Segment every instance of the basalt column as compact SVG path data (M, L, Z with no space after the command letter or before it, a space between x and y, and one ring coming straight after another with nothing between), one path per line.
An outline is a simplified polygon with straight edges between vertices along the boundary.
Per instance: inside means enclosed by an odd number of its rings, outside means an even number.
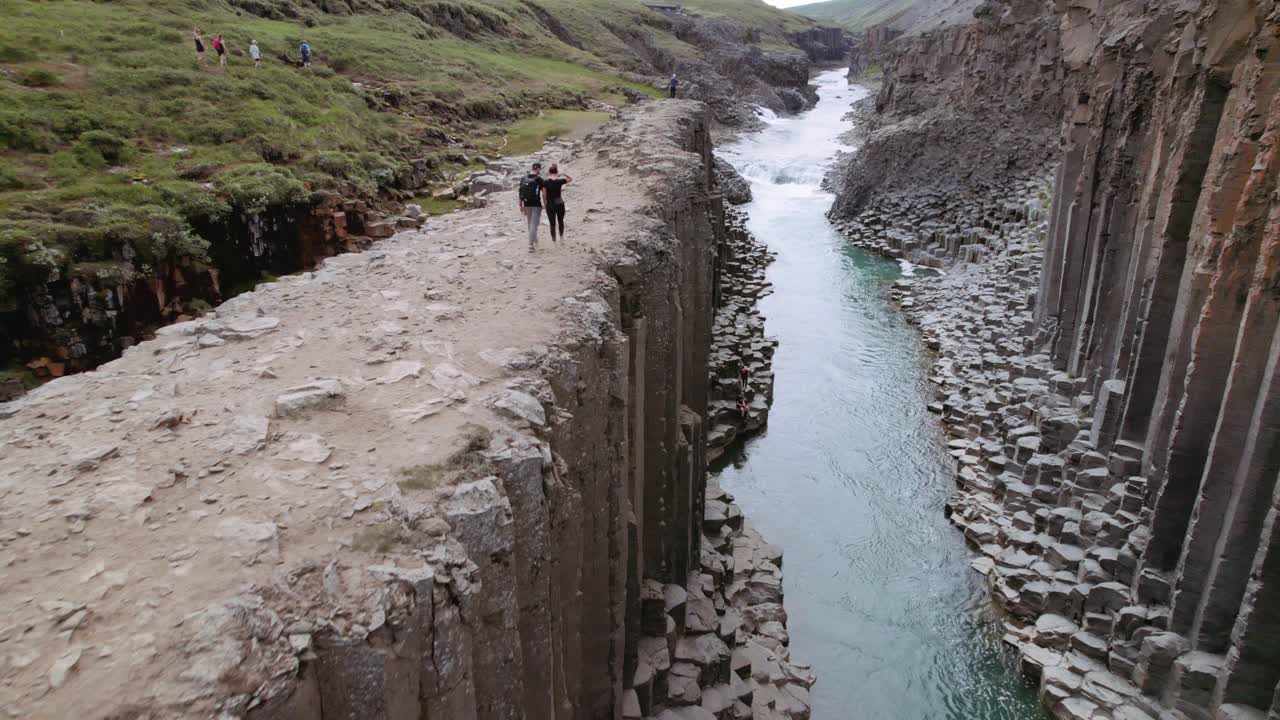
M1194 718L1228 702L1264 711L1270 706L1280 675L1280 627L1269 599L1280 579L1275 563L1275 508L1280 459L1280 386L1275 375L1280 348L1280 156L1280 72L1276 4L1202 2L1193 16L1144 6L1147 32L1164 31L1176 43L1099 43L1091 50L1076 108L1064 131L1065 148L1041 283L1038 319L1051 333L1051 359L1058 368L1085 378L1097 403L1088 439L1090 450L1110 459L1100 492L1116 492L1123 484L1143 488L1139 525L1120 553L1136 554L1136 567L1122 579L1135 604L1168 607L1158 634L1139 644L1143 687ZM1075 37L1103 37L1141 4L1069 17ZM1093 510L1086 495L1081 511Z

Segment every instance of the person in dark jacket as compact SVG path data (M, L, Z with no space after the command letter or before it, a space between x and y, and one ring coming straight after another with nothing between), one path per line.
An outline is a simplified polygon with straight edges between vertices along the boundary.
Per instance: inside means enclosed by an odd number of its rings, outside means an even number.
M557 243L557 234L560 239L564 239L564 220L566 212L566 207L562 192L563 187L571 183L574 179L566 174L560 174L557 164L550 164L548 177L543 180L542 193L550 227L552 241Z
M197 28L193 28L193 34L197 61L199 65L204 66L207 64L205 58L205 47L202 38L201 31Z
M526 221L528 233L529 252L535 252L537 248L537 233L543 207L542 202L545 179L541 177L542 166L540 162L534 162L529 173L522 177L518 190L518 206Z

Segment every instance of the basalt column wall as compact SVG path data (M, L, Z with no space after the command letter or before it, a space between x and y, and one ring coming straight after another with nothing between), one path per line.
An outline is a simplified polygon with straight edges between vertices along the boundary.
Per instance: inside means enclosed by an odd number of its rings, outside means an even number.
M1276 139L1280 139L1280 18L1276 2L1240 1L1181 4L1124 3L1103 13L1073 6L1063 17L1064 36L1074 43L1065 61L1083 80L1063 136L1064 147L1040 287L1037 318L1056 367L1086 379L1098 403L1090 432L1097 452L1131 458L1146 488L1140 515L1145 534L1130 582L1137 602L1168 605L1168 629L1209 662L1213 701L1268 708L1280 677L1280 584L1277 477L1280 468L1280 212Z
M592 719L623 717L625 690L631 687L640 637L641 587L647 581L682 589L699 570L705 485L705 411L718 246L724 239L724 220L711 168L709 119L696 103L681 103L673 108L630 115L587 144L604 160L637 166L640 147L663 158L655 169L651 211L636 218L626 237L604 249L599 279L565 301L563 334L541 364L537 408L527 407L528 435L502 450L489 450L493 477L446 491L443 501L453 553L439 552L430 564L436 589L418 587L410 610L390 628L394 642L381 646L366 638L353 656L350 638L330 638L317 653L318 674L299 674L302 683L250 715L254 718L327 718L331 717ZM318 715L310 695L330 698ZM358 713L356 703L336 700L342 694L364 700Z
M1069 69L1085 78L1068 123L1039 296L1038 318L1056 366L1087 380L1098 403L1091 430L1098 452L1134 457L1147 484L1141 515L1150 533L1132 580L1138 601L1169 604L1169 630L1186 639L1188 650L1212 656L1218 670L1211 687L1215 700L1268 708L1280 676L1280 618L1277 614L1276 524L1280 503L1275 484L1280 467L1280 381L1275 372L1280 353L1280 163L1275 144L1280 135L1280 17L1271 1L1175 5L1128 3L1098 14L1077 7L1064 16L1064 36L1073 38L1079 63Z
M464 718L590 719L660 717L675 720L808 717L809 669L790 661L781 600L781 553L748 527L729 495L707 483L708 366L722 262L729 257L726 220L712 169L708 117L696 103L679 103L664 110L628 115L586 145L604 161L640 167L640 152L653 154L650 212L637 218L626 239L605 249L597 282L565 301L565 331L542 365L537 409L520 410L529 434L485 455L493 476L440 492L449 535L423 571L404 578L416 584L407 603L387 612L388 630L363 639L326 637L292 682L274 685L275 695L250 713L253 720L346 717L456 720Z

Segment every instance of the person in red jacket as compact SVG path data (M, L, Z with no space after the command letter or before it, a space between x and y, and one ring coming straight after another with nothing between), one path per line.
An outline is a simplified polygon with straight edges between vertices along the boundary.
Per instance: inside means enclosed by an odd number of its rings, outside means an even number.
M218 56L220 66L226 67L226 46L220 33L215 38L213 42L213 47Z

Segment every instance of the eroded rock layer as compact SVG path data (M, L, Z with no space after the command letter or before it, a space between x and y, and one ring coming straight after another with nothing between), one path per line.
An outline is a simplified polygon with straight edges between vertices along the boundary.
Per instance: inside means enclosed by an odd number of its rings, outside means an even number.
M951 433L960 486L947 511L982 555L975 563L1008 615L1008 639L1056 716L1071 718L1280 718L1280 519L1280 391L1275 377L1280 355L1280 164L1277 160L1280 6L1269 0L1218 2L984 2L960 37L981 37L983 26L1011 26L1010 40L1038 61L1038 76L1058 79L1056 94L1014 93L1028 78L1026 64L964 73L964 83L918 70L951 55L954 66L980 68L984 44L935 51L938 35L899 39L888 52L914 48L924 55L889 61L882 100L908 82L928 81L938 103L964 108L979 80L1003 88L1020 118L1063 104L1060 139L1051 191L1036 191L1036 171L1011 160L1035 155L972 142L971 129L940 137L922 164L939 168L941 180L901 192L870 177L850 186L838 208L854 241L892 255L948 268L947 276L901 282L895 294L939 354L933 378L940 388L937 409ZM1008 173L975 172L972 183L933 156L979 161L988 149ZM884 108L879 122L910 129L929 128L937 111ZM871 134L869 158L879 157L898 140Z
M727 338L717 313L729 304L725 276L759 261L737 254L755 245L725 219L714 174L705 105L679 101L638 107L591 139L549 155L591 182L572 195L569 240L529 255L509 192L486 208L434 219L367 252L329 258L318 270L260 286L196 321L174 325L94 372L59 379L0 409L0 542L5 552L0 599L0 704L14 717L247 718L257 720L661 717L669 720L808 717L809 670L789 659L781 590L781 554L751 530L727 495L706 483L713 337Z

